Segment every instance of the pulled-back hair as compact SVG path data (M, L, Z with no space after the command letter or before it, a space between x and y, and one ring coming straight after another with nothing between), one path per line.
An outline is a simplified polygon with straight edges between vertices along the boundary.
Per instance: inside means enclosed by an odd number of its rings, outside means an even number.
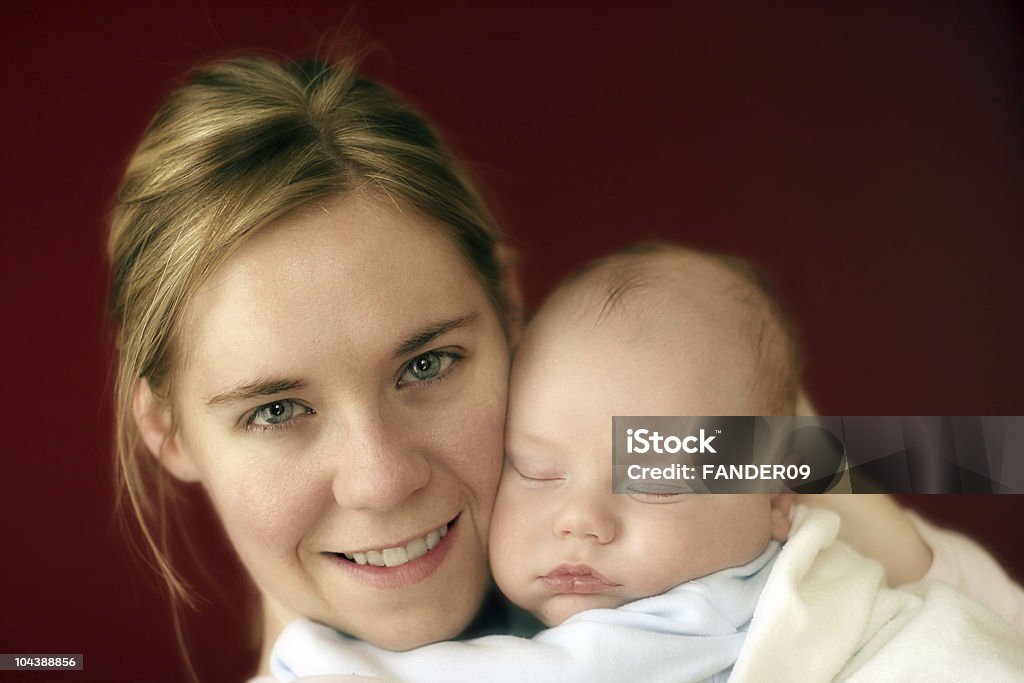
M156 397L168 401L179 356L184 312L200 285L249 237L285 213L361 191L418 211L447 233L478 277L502 319L507 310L501 294L501 271L496 254L498 235L492 218L467 175L428 123L391 91L355 73L354 60L285 62L262 57L245 57L210 64L193 70L185 83L167 97L146 130L129 163L112 212L108 245L110 264L109 312L116 330L118 365L116 384L116 446L119 501L128 518L137 521L143 541L173 597L189 599L188 589L169 561L166 537L167 503L173 492L155 459L142 454L132 415L133 394L140 379L146 379Z

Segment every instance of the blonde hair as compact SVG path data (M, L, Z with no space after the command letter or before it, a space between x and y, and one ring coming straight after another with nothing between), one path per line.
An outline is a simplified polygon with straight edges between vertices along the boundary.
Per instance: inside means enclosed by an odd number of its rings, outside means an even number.
M145 378L158 399L169 400L178 349L177 337L185 308L202 282L248 237L277 218L307 205L358 191L369 191L417 210L447 232L474 270L503 320L507 309L501 294L501 271L496 254L499 239L493 220L465 172L425 119L387 89L355 73L354 60L283 62L261 57L230 59L198 68L161 105L130 160L113 209L108 245L111 273L108 309L116 329L118 364L116 383L116 444L119 502L128 520L136 520L145 546L173 597L190 602L189 590L170 562L167 534L167 504L173 493L155 459L142 454L131 411L135 387Z

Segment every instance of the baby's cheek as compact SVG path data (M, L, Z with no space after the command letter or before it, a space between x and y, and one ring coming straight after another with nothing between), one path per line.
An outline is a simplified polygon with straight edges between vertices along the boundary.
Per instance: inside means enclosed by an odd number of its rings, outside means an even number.
M500 561L510 554L509 548L518 544L517 532L512 522L514 518L515 497L508 484L508 475L503 475L500 481L491 520L489 547L490 547L492 565L502 565L506 563Z
M533 579L541 574L540 567L536 565L545 554L537 552L544 539L544 530L538 520L544 516L543 507L526 492L521 490L508 474L502 478L492 519L490 539L490 561L492 574L500 590L514 603L528 610L535 610L538 606L532 602Z

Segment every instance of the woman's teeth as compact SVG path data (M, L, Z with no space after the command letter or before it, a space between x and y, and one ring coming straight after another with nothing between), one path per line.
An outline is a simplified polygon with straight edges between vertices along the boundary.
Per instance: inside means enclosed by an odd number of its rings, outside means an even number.
M448 532L448 523L438 529L430 531L426 536L412 540L404 546L351 553L341 553L345 558L361 565L370 565L380 567L392 567L399 566L423 556L437 544Z

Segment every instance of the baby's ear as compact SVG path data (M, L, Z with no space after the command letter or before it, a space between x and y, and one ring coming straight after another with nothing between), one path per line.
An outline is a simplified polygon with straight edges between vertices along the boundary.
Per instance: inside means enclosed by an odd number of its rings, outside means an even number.
M174 426L171 407L168 402L157 397L146 379L141 378L135 388L132 408L133 418L142 441L146 448L168 472L180 480L187 482L198 481L200 477L192 459L182 448Z
M795 495L791 493L770 495L771 517L771 523L772 539L782 542L787 541L791 526L790 510Z
M801 386L798 392L794 412L795 416L816 416L817 413L807 393L805 388Z

